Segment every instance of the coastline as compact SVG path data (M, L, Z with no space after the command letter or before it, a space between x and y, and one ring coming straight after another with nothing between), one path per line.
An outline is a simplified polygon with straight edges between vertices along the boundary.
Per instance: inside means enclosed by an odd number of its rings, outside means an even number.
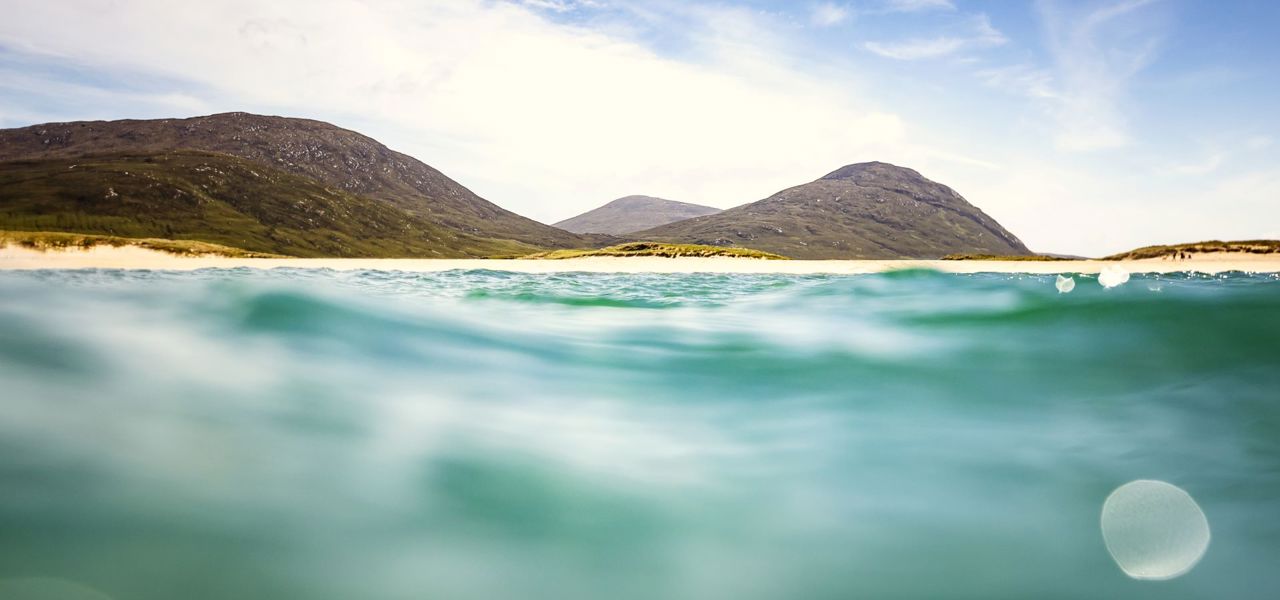
M1042 274L1065 273L1094 274L1109 266L1120 267L1132 273L1198 272L1211 274L1232 271L1280 273L1280 256L1237 253L1203 254L1180 260L1154 259L1115 261L1085 260L1063 261L925 260L766 260L735 258L595 257L557 260L501 259L446 259L236 258L217 256L185 256L137 247L96 246L89 248L39 250L10 245L0 248L0 270L96 269L193 270L211 268L289 268L351 270L391 270L415 272L434 272L463 269L484 269L528 273L584 272L613 273L696 273L823 274L863 274L908 269L927 269L952 273L980 273L985 272Z

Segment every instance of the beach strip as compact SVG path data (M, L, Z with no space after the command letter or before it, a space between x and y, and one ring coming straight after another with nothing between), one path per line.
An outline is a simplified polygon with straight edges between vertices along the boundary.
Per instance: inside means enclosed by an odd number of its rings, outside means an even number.
M447 259L233 258L209 255L187 256L131 246L39 250L13 245L0 248L0 270L62 269L106 269L191 270L211 268L283 268L425 272L481 269L528 273L583 272L616 273L700 273L861 274L910 269L925 269L955 273L1072 273L1093 274L1109 267L1120 268L1132 273L1196 272L1217 273L1233 271L1254 272L1280 272L1280 254L1217 253L1199 254L1183 259L1155 259L1120 261L1079 260L1061 261L939 260L766 260L735 258L592 257L561 260L495 259Z

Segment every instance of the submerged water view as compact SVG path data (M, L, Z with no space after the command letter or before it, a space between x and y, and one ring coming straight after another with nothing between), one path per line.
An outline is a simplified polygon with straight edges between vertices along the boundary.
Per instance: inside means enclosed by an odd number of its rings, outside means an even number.
M179 272L89 270L0 272L0 598L118 599L439 599L1263 598L1280 585L1280 279L1273 275L1140 275L1110 290L1084 275L1064 294L1054 275L949 275L919 271L859 276L518 274L489 271L431 273L246 270ZM1202 558L1180 577L1159 581L1131 578L1116 560L1149 568L1150 546L1104 538L1100 519L1109 494L1135 479L1169 482L1195 501L1174 506L1192 524L1201 508L1208 529L1180 530L1177 522L1132 525L1119 501L1112 535L1209 542Z

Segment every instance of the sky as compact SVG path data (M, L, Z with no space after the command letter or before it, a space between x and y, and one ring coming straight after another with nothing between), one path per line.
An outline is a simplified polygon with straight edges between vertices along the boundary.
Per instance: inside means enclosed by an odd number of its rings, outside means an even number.
M909 167L958 191L1038 251L1098 256L1149 244L1218 239L1280 238L1280 3L1267 0L899 0L702 2L674 0L205 0L0 0L0 128L70 120L178 117L237 111L320 119L370 135L433 166L504 208L544 222L561 220L622 196L643 194L725 208L758 200L851 163L878 160Z

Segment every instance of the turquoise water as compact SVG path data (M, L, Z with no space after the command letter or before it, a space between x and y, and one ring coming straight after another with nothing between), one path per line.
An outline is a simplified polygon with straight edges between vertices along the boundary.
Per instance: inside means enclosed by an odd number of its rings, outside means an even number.
M1084 277L1071 295L1056 292L1052 276L903 273L857 276L515 274L485 271L439 273L213 270L188 273L92 271L0 272L0 596L75 599L387 599L1264 598L1280 589L1280 281L1271 275L1143 275L1109 291ZM1163 583L1130 579L1111 560L1099 530L1099 513L1109 492L1135 478L1169 481L1191 494L1207 516L1213 539L1203 560L1187 575ZM43 587L44 597L14 592Z

